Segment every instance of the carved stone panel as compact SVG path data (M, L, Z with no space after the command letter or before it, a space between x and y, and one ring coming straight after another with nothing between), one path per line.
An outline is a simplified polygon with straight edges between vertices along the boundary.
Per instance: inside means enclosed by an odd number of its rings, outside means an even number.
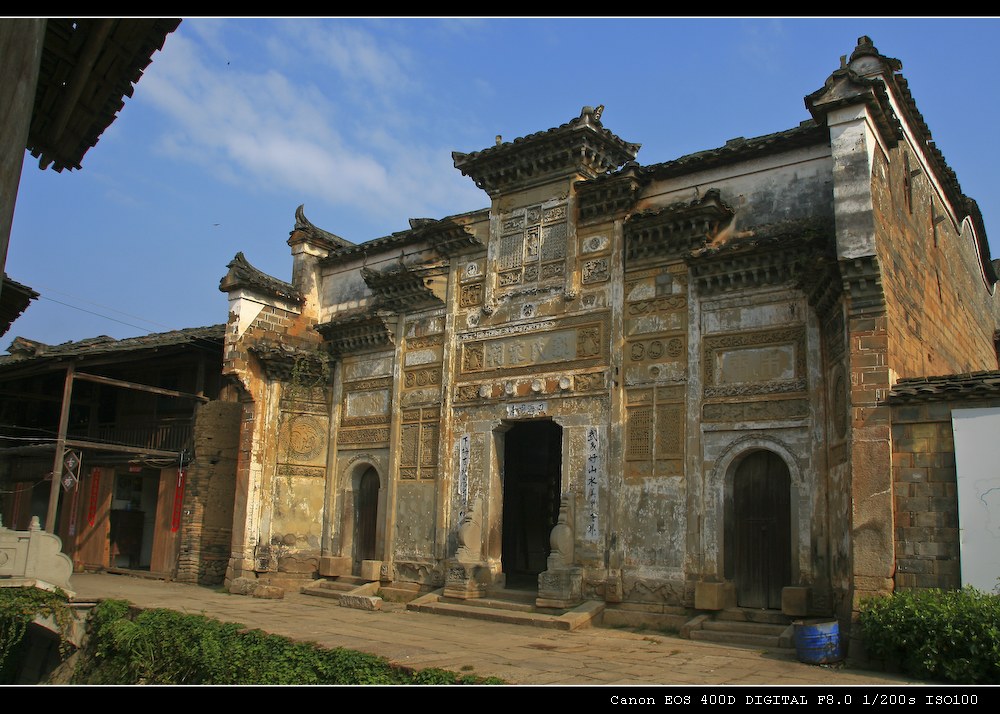
M703 376L705 396L741 396L751 394L784 393L806 390L805 327L791 327L778 329L709 336L703 339Z
M488 371L499 371L514 373L534 372L538 365L551 364L565 364L570 367L572 362L606 357L605 333L603 323L580 326L465 343L462 348L461 373L466 374Z
M320 466L325 464L328 429L328 419L319 415L311 414L283 414L278 439L278 450L279 460L286 463L312 465Z
M608 258L603 257L588 260L583 263L582 276L581 280L583 284L589 284L603 282L608 280L610 276L610 266Z

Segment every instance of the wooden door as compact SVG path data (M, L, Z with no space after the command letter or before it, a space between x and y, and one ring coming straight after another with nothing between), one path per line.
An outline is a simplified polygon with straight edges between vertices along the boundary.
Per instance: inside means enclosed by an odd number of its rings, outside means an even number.
M770 451L756 451L747 456L739 466L734 478L734 574L738 606L752 608L781 609L781 589L789 584L791 568L790 501L790 479L787 467L780 457Z

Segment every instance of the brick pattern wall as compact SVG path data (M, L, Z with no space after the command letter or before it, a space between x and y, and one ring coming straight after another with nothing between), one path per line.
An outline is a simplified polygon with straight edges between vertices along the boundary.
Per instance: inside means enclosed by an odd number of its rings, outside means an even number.
M909 403L892 406L893 477L897 569L895 579L896 588L960 588L960 543L954 443L950 410L958 405L942 401L930 401L925 403Z
M889 160L880 152L876 155L873 182L873 203L879 234L877 245L888 318L890 364L898 377L920 377L996 369L998 365L992 336L1000 323L1000 296L991 296L985 286L972 238L957 231L916 159L901 142L891 153Z
M185 513L182 528L177 579L183 582L193 582L205 585L215 585L223 582L230 553L236 476L237 450L239 441L241 406L238 402L213 401L200 407L195 422L195 444L194 457L187 472L183 506Z

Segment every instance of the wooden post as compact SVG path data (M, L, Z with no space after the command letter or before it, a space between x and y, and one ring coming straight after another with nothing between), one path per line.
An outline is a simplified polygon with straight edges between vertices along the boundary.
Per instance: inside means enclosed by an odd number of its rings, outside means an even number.
M59 496L59 491L61 484L62 465L68 428L69 415L75 371L75 362L70 362L67 367L58 433L53 464L52 479L48 509L45 522L45 531L55 534L57 526L56 518Z

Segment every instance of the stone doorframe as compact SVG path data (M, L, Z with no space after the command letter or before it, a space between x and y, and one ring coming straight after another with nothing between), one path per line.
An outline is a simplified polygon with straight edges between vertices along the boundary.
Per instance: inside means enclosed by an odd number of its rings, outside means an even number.
M375 550L378 559L384 562L387 558L387 549L385 540L386 526L388 486L385 466L377 457L367 454L363 454L353 460L344 467L340 479L341 489L339 522L340 553L343 558L349 558L353 568L356 545L354 541L357 524L357 499L362 476L370 469L374 470L379 481L377 503Z
M495 574L502 573L502 547L504 458L505 434L516 425L536 421L550 421L562 429L561 452L560 495L567 489L568 442L566 438L567 427L563 419L557 416L550 415L541 418L501 419L494 422L490 431L492 442L489 455L490 463L490 471L488 483L488 505L484 512L483 531L484 537L483 556Z
M789 472L789 507L791 552L787 556L790 560L790 575L791 585L799 582L803 566L802 557L808 558L808 541L803 554L802 533L799 521L799 505L803 476L797 459L791 449L777 438L758 434L748 434L733 441L717 459L709 476L706 490L708 495L705 522L705 537L702 542L715 545L714 557L706 558L706 562L715 562L715 573L702 573L702 578L714 577L723 582L733 568L727 566L727 555L732 547L732 531L734 515L734 481L737 470L744 458L754 451L771 451L783 461Z

